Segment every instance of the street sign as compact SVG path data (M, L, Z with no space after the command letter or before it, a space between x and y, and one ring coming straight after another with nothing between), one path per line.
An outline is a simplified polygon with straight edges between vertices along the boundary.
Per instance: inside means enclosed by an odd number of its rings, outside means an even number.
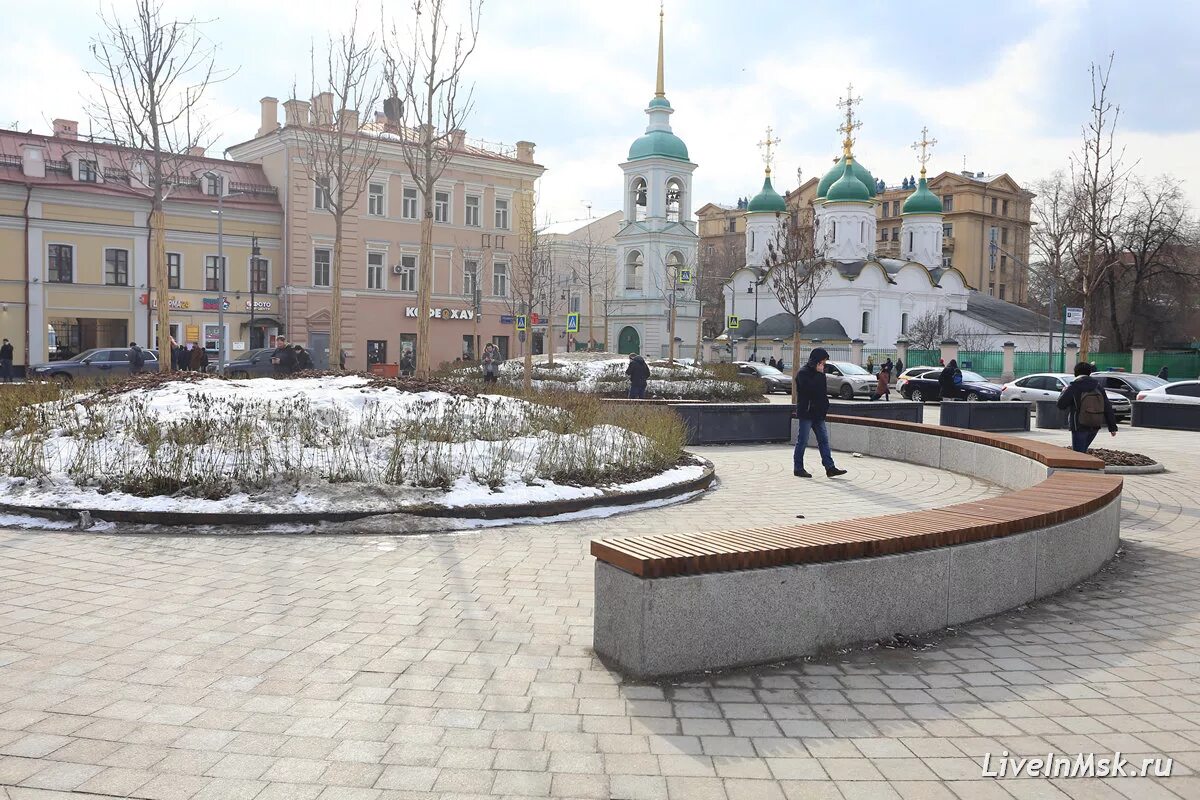
M1083 325L1083 308L1071 308L1069 307L1064 310L1064 320L1066 325Z
M680 284L691 284L693 281L693 274L692 270L688 269L684 269L680 271Z
M516 327L517 331L522 332L526 331L528 328L528 317L525 315L520 315L516 317Z
M732 329L738 329L740 322L739 317L735 315L729 315L727 318L727 328Z
M523 330L518 332L518 341L522 343L526 341L527 333Z
M567 314L566 333L579 333L579 328L580 314L576 312L572 312Z
M516 318L512 315L500 315L500 324L505 325L514 324Z

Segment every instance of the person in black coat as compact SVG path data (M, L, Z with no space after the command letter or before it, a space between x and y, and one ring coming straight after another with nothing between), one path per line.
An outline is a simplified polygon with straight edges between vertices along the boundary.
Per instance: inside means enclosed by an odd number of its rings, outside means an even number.
M134 342L130 342L130 362L131 374L137 374L142 372L145 362L145 355L143 350Z
M644 399L646 386L650 375L650 369L643 357L637 354L630 354L629 363L625 372L630 380L629 399Z
M296 363L295 352L282 336L277 339L277 347L273 352L271 358L275 375L279 377L288 375L295 371Z
M1062 392L1057 402L1057 408L1068 411L1068 421L1072 436L1072 449L1078 452L1086 453L1091 446L1099 431L1099 427L1083 424L1080 419L1080 413L1084 396L1092 392L1098 392L1103 399L1103 412L1105 424L1111 435L1115 437L1118 431L1115 413L1107 393L1091 375L1096 369L1091 363L1081 362L1074 367L1075 380Z
M5 382L12 382L12 367L14 356L14 347L6 337L0 345L0 377Z
M795 476L809 478L813 476L805 470L803 460L810 432L815 433L820 455L828 478L846 474L846 470L839 469L834 462L830 448L826 418L829 406L829 399L824 371L829 355L825 349L817 347L811 352L808 361L796 374L794 384L794 394L798 424L798 431L793 460Z
M939 387L942 400L958 399L961 393L960 387L962 378L962 374L958 366L956 359L952 359L949 363L944 366L939 376Z

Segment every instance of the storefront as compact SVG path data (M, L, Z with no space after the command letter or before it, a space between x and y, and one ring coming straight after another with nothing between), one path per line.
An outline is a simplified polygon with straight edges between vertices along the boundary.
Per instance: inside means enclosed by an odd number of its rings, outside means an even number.
M209 352L211 361L216 361L223 330L227 343L226 360L236 357L239 353L272 345L275 336L284 333L279 318L279 300L274 295L256 296L252 302L246 294L237 292L226 295L222 314L220 297L210 292L181 292L172 293L169 298L170 318L170 335L177 343L202 345ZM153 346L157 344L157 298L149 294L149 307L147 311L154 334ZM148 295L142 294L141 303L145 306Z

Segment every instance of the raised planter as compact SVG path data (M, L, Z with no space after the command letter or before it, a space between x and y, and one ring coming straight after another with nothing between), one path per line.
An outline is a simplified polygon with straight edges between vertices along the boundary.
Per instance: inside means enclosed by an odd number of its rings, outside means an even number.
M885 401L863 402L831 401L828 414L835 415L893 420L920 423L924 422L923 417L924 404L910 401Z
M1069 427L1067 410L1058 408L1056 400L1039 400L1035 402L1036 412L1036 426L1040 429L1065 429Z
M793 408L790 404L740 403L674 403L670 406L685 422L688 432L687 445L700 445L763 442L788 442L791 438L791 424Z
M992 432L1017 432L1030 430L1031 403L1024 401L943 401L941 404L940 425Z
M1140 427L1179 430L1200 431L1200 404L1178 404L1138 401L1132 402L1132 426Z

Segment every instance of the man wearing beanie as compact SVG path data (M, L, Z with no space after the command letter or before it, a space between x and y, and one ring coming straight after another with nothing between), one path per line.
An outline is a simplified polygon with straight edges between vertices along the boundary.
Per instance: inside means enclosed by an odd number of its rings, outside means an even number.
M797 373L795 379L794 394L799 425L794 454L794 476L811 479L811 474L804 469L803 459L810 431L815 433L820 455L828 477L843 475L847 472L836 467L830 449L826 420L829 404L825 374L825 364L829 357L828 351L818 347L811 352L808 361Z

